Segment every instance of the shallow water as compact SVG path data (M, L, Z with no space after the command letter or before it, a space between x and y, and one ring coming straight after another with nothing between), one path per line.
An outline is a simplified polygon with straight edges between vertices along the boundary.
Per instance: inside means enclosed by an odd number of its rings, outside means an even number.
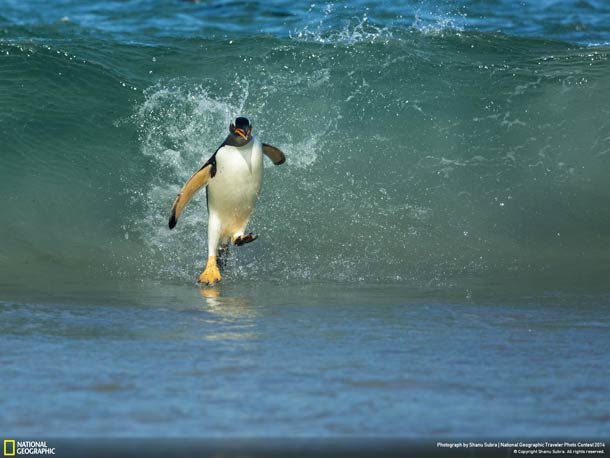
M610 400L608 385L609 318L608 299L559 296L507 300L451 298L442 292L417 292L394 285L346 287L323 283L285 286L252 282L211 289L163 284L120 285L114 290L92 296L81 290L39 303L16 299L0 303L0 337L3 393L0 419L4 432L31 437L119 436L124 437L338 437L353 436L417 438L456 437L601 437L608 432Z

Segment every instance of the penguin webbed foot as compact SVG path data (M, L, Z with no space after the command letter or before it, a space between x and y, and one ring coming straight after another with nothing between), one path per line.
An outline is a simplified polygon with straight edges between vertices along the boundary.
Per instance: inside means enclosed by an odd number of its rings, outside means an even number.
M221 280L221 275L216 261L216 257L210 257L203 272L199 277L199 282L209 285L213 285Z
M233 239L233 244L237 246L241 246L245 244L249 243L257 239L257 236L251 233L248 234L239 236L238 236Z
M220 272L217 266L207 267L204 271L199 277L199 282L205 284L210 285L210 286L220 281L221 277Z

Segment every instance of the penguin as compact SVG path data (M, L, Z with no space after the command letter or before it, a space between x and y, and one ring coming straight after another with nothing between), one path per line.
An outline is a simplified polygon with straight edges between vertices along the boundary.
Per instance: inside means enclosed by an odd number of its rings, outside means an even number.
M174 228L184 208L196 192L206 186L208 217L208 257L204 271L199 277L199 282L210 285L221 281L218 256L227 250L229 243L239 246L252 242L258 237L254 234L245 232L261 190L263 175L263 153L276 165L282 164L286 161L285 155L281 150L269 144L262 143L252 135L252 125L246 117L238 117L229 125L229 134L215 152L199 170L192 175L179 192L172 206L169 221L169 229Z

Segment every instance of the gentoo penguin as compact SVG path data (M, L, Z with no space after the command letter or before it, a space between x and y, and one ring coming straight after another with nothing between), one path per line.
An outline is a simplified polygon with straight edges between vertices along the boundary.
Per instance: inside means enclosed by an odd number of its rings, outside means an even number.
M274 164L279 165L285 162L285 154L274 146L263 143L251 135L252 126L246 117L238 117L229 125L229 135L210 158L185 184L174 201L169 220L169 229L174 228L183 209L197 191L203 187L207 187L208 227L208 257L205 269L199 277L199 282L211 285L221 280L217 259L220 248L228 247L229 242L238 246L251 242L257 237L251 233L245 234L246 227L251 217L261 189L263 173L263 153L272 160Z

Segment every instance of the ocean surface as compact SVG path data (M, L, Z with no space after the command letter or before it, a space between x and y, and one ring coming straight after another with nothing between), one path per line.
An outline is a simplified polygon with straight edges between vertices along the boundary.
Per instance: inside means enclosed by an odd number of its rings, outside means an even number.
M573 438L609 437L610 425L610 9L608 1L366 1L340 2L131 0L127 1L3 0L0 14L0 432L19 437L170 437L211 438L386 437L419 439L500 437ZM252 120L255 136L284 150L288 162L277 168L267 161L263 189L250 229L260 237L255 243L233 250L220 286L204 289L195 283L206 261L205 192L191 202L173 232L166 225L174 195L225 139L230 121L241 114Z

